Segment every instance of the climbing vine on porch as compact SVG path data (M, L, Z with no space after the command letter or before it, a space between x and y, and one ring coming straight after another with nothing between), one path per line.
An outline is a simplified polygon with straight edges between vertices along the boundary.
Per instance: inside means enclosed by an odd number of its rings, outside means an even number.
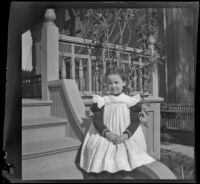
M138 60L143 57L143 66L139 65L137 67L132 63L127 67L123 67L124 71L128 74L128 79L127 84L129 84L133 81L134 87L136 84L136 80L142 81L140 87L140 93L142 96L142 103L144 103L144 98L145 94L149 95L148 84L150 82L152 70L156 62L157 63L162 63L163 59L163 44L159 41L158 36L159 30L159 26L162 22L159 18L156 10L150 11L147 9L123 8L109 8L105 9L74 9L72 10L77 21L80 25L79 36L85 39L92 39L95 47L96 51L97 62L93 62L93 75L99 78L102 84L105 84L103 76L107 70L111 69L117 63L112 61L117 60L120 67L120 61L123 57L123 51L125 51L126 47L137 48L137 50L134 50L131 54L131 60ZM119 55L113 54L112 50L109 49L109 44L119 45L118 52L119 50ZM144 108L140 114L140 116L144 125L148 126L145 118L148 113ZM106 60L106 71L103 71L103 59L105 56L109 59ZM130 86L127 85L125 89L130 93ZM102 92L107 87L102 85L102 86ZM95 70L98 65L100 68L99 70ZM148 102L144 104L149 105ZM89 56L91 54L88 52Z
M95 75L99 75L96 70L95 69L96 65L100 65L100 69L99 73L105 72L102 70L103 64L103 57L109 58L106 61L106 70L112 68L115 63L114 60L119 60L123 58L123 54L122 53L126 47L138 48L138 52L134 50L131 54L131 58L136 60L140 57L144 57L143 62L144 64L142 68L138 68L133 64L127 67L124 67L125 72L129 74L128 80L133 82L135 78L140 77L142 81L149 82L150 77L154 63L162 63L163 48L163 44L159 41L158 36L158 27L161 22L155 10L150 13L149 14L148 9L122 8L107 8L103 9L72 9L74 15L77 21L80 25L79 32L78 36L87 39L92 39L96 49L95 53L97 58L97 63L94 63L94 69ZM119 56L113 53L109 48L109 44L119 45ZM148 89L144 82L141 87L141 92ZM101 80L105 80L102 77Z

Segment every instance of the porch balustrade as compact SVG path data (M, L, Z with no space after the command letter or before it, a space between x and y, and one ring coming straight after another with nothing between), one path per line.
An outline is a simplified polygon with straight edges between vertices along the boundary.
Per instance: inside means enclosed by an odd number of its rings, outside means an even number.
M129 74L130 79L126 89L127 94L133 91L140 91L145 82L143 77L145 69L144 65L147 60L150 56L140 54L143 50L127 47L121 51L119 45L108 44L106 48L100 47L94 43L90 40L81 38L72 37L60 34L59 37L59 58L60 66L59 64L60 75L60 79L64 79L68 78L75 79L80 91L85 92L91 92L97 94L101 94L106 92L106 87L104 81L104 74L108 68L114 66L119 65L126 69L131 67L132 69Z

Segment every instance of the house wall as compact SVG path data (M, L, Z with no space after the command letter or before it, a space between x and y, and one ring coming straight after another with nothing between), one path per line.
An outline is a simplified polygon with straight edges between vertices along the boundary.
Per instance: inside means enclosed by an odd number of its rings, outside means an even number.
M166 34L166 52L167 56L168 78L168 89L167 102L174 103L194 104L194 79L195 81L194 72L195 71L194 64L195 60L194 53L194 49L197 49L194 45L194 41L193 37L195 36L193 31L193 24L194 20L193 13L192 9L186 8L171 8L166 10L166 20L167 25Z

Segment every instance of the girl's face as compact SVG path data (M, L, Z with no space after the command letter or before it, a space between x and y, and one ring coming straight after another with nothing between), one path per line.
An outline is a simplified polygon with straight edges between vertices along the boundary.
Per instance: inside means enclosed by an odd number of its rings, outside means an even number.
M125 87L125 83L122 79L118 74L111 74L107 76L107 79L108 89L110 92L110 93L114 95L118 95L118 94L122 93L123 87L124 85Z

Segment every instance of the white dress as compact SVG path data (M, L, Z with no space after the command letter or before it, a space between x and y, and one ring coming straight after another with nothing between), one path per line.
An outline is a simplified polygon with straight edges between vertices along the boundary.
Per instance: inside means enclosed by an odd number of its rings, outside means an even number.
M80 167L87 172L93 172L98 173L102 171L107 171L111 173L117 172L121 170L130 171L139 166L150 163L155 161L152 157L147 154L147 150L145 138L141 127L139 126L133 135L123 143L115 145L104 137L101 136L96 129L92 123L85 137L82 147L80 161ZM123 133L130 123L130 114L129 107L133 106L140 101L140 96L138 95L131 97L123 93L118 96L111 95L102 97L97 95L93 95L93 102L97 104L99 108L104 107L103 119L104 123L110 131L119 135Z

